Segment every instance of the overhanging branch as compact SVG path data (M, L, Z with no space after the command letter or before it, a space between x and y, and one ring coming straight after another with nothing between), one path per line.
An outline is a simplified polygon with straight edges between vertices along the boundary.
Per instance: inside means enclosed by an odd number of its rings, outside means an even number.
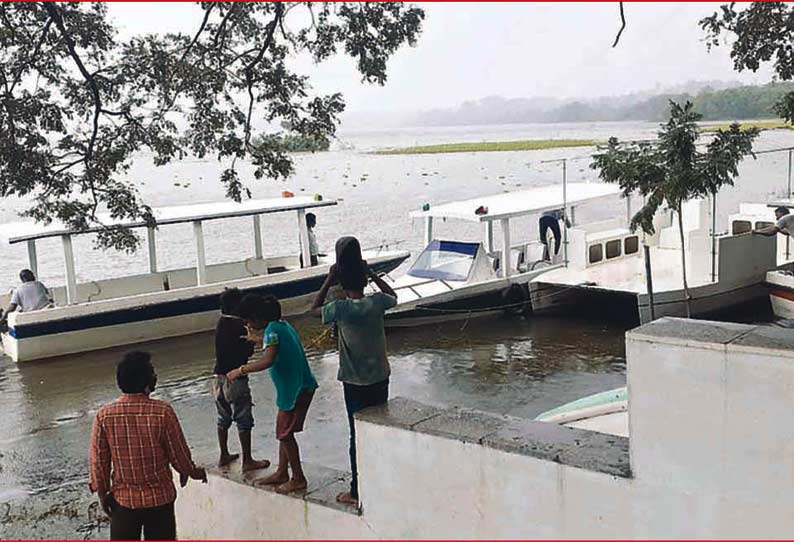
M623 2L620 2L619 5L621 21L621 26L616 36L612 48L616 47L618 44L622 34L626 26L626 22L625 18Z

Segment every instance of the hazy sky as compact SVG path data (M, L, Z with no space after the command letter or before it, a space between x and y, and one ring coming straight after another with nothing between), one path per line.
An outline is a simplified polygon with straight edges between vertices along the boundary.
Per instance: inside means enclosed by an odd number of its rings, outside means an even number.
M494 95L509 97L588 97L620 94L670 86L694 80L738 80L750 83L765 83L772 77L768 66L756 73L734 73L727 46L707 52L698 20L719 8L718 3L625 3L627 25L617 49L611 46L620 23L618 3L417 3L426 10L424 31L416 48L402 48L390 61L386 86L362 84L351 60L340 56L317 67L305 59L296 60L296 68L313 76L315 88L323 92L341 91L345 95L349 111L396 111L455 106L465 100ZM124 34L170 31L195 32L200 22L200 8L190 3L111 3L109 9Z

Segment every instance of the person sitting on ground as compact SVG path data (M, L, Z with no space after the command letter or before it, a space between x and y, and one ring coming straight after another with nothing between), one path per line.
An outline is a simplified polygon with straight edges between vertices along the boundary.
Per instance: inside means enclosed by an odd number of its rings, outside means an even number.
M52 296L49 291L41 282L37 281L33 272L28 269L23 269L19 274L21 284L13 292L10 303L5 312L0 317L0 329L5 329L8 315L16 310L23 312L28 312L42 309L53 306Z
M773 236L779 233L790 236L794 230L794 215L791 215L788 208L782 206L775 209L775 215L777 220L775 224L767 227L752 231L751 233L766 236Z
M336 243L336 263L331 269L312 306L315 311L321 310L323 323L338 325L339 372L338 379L342 382L350 432L349 448L352 477L350 491L338 494L337 501L358 506L358 479L356 458L354 413L365 408L386 403L388 399L390 369L386 352L384 312L397 304L397 296L394 290L372 271L362 258L359 241L353 237L342 237ZM339 281L346 297L326 303L327 291ZM381 291L371 295L363 294L369 277Z
M270 462L266 460L255 460L252 456L251 436L254 425L253 406L248 379L244 377L232 382L228 381L225 374L247 363L254 350L253 343L247 340L247 331L244 320L238 315L238 307L242 298L241 292L236 288L224 290L220 297L221 315L216 325L215 338L215 353L216 361L213 372L212 391L218 415L217 422L217 432L220 451L219 466L223 467L236 460L240 454L230 454L228 448L228 431L234 421L236 425L242 453L242 471L248 471L270 467Z
M234 381L251 373L270 369L270 375L276 389L276 403L278 410L276 422L276 436L279 442L279 462L276 471L261 483L275 485L278 493L289 493L307 489L307 481L302 469L299 449L295 434L302 432L309 407L318 384L310 369L302 343L296 330L287 322L282 320L281 305L274 296L246 295L240 303L239 313L253 330L264 329L264 350L261 360L243 365L227 374L229 380ZM290 479L288 467L293 475Z
M189 478L207 482L206 470L195 465L178 419L172 407L167 402L149 398L155 389L157 377L148 352L132 351L125 354L116 371L117 383L123 394L117 401L105 405L98 410L93 425L89 457L90 490L98 494L101 506L110 519L110 537L114 540L140 540L142 531L146 540L176 540L176 529L174 506L176 492L170 466L180 472L180 483L184 488Z

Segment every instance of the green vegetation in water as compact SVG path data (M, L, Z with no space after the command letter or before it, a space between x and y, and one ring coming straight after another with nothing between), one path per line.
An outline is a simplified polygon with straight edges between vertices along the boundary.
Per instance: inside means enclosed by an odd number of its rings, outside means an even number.
M560 139L562 140L533 140L490 142L456 143L378 150L371 154L381 155L439 154L444 153L483 152L525 151L572 147L593 147L602 143L598 141L590 140Z
M254 145L266 145L271 148L276 148L284 152L312 152L325 151L329 150L330 142L328 138L320 137L314 137L287 133L289 134L272 134L265 136L261 136L254 139Z
M792 129L792 125L789 124L782 120L771 120L767 121L759 121L743 122L739 121L742 130L745 131L752 128L757 128L759 131L785 129ZM706 133L715 132L719 130L727 130L730 128L730 124L721 124L715 125L705 125L701 126L702 131Z

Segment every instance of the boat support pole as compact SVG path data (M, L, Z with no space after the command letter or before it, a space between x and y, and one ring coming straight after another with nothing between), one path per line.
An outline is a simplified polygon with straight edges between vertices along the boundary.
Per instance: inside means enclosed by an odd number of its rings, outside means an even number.
M717 248L716 241L716 192L713 192L711 196L712 200L712 209L711 213L712 217L711 232L711 279L713 283L717 282L716 277L716 246Z
M569 212L567 200L567 159L563 158L562 161L563 185L563 208L564 218L567 218ZM563 219L563 235L564 263L567 268L569 261L568 246L569 242L568 237L568 227L566 221Z
M303 263L303 267L310 267L311 265L309 241L308 234L308 230L305 217L306 213L305 209L299 209L297 212L299 233L299 237L301 252Z
M787 185L787 189L788 199L792 198L792 149L788 149L788 166ZM790 258L790 236L786 235L786 260L788 261Z
M148 251L149 265L150 273L158 273L157 264L156 241L156 229L153 227L147 227L147 235Z
M252 219L253 221L254 240L255 258L258 259L263 259L262 239L262 235L260 215L253 215Z
M196 267L197 275L197 285L203 285L207 283L205 250L202 221L194 221L193 226L196 248L196 253L197 263Z
M655 321L655 313L653 287L652 274L651 262L650 247L646 244L643 246L644 250L645 267L646 275L646 280L649 302L651 321ZM640 322L643 324L648 322ZM641 315L640 318L642 321Z
M29 263L29 268L38 278L37 259L36 242L34 238L27 241L27 247Z
M61 236L63 248L66 277L66 304L72 304L76 302L77 295L77 288L72 241L71 235L63 235Z
M429 245L433 239L433 217L427 215L424 219L424 236L425 246Z
M511 267L510 260L511 252L510 229L509 219L503 218L501 221L501 226L503 235L502 260L501 266L503 270L502 278L509 278L511 271Z
M484 223L485 233L485 250L487 254L493 253L494 248L494 234L493 221L489 220Z

